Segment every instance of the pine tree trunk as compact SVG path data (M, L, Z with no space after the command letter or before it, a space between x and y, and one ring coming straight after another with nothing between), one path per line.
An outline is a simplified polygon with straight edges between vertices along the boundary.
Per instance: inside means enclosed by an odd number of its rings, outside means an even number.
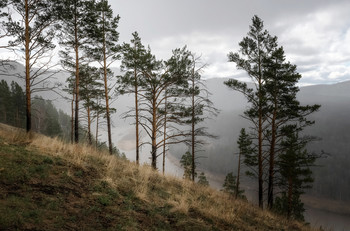
M195 94L194 90L195 84L194 76L194 72L193 70L192 77L192 110L191 115L192 113L191 134L191 143L192 159L191 163L192 165L191 172L192 176L192 180L194 183L195 179Z
M163 141L164 139L163 148L163 167L162 172L164 176L165 170L165 161L166 145L166 137L167 121L167 103L166 88L165 90L165 113L164 118L165 116L164 121L164 128Z
M152 107L153 107L152 110L152 135L151 139L152 145L152 161L151 165L156 171L157 167L157 145L156 141L157 131L157 121L156 98L155 93L153 94Z
M109 152L112 156L113 152L113 147L111 133L111 125L110 116L109 101L109 97L107 79L107 69L106 58L107 60L106 53L106 46L105 27L104 28L105 20L105 15L103 10L102 14L103 26L103 53L104 71L104 81L105 93L106 111L107 124L108 138Z
M28 0L25 0L25 63L26 93L26 132L29 133L31 132L31 99L30 80L30 56L29 45L30 41L29 26L29 11Z
M20 127L19 113L19 110L17 106L16 111L16 127Z
M272 126L271 137L269 165L269 169L268 188L268 208L271 209L273 208L273 199L274 175L275 154L276 138L276 134L277 130L276 125L276 119L277 109L276 96L275 98L275 102L272 121L271 127Z
M95 144L96 150L98 147L98 136L99 122L99 113L100 115L99 110L97 110L96 121L96 137L95 135L96 139ZM97 99L98 103L100 103L99 98L98 101Z
M263 208L263 172L262 149L262 138L263 140L262 133L262 102L261 87L262 83L261 82L261 77L259 80L259 107L258 111L259 111L258 117L259 115L258 122L258 185L259 189L258 193L259 199L259 206L262 210Z
M71 142L73 145L74 139L74 94L73 92L73 97L71 103Z
M292 205L293 207L292 203L293 189L293 182L291 177L289 177L288 182L288 204L287 217L288 219L291 217L292 209Z
M136 164L139 165L139 122L138 99L138 85L137 72L135 67L134 71L135 87L135 113L136 127L135 125L136 133Z
M240 176L240 171L241 163L240 165L241 159L241 150L239 153L238 165L237 178L236 184L235 195L235 199L239 198L238 197L239 192Z
M88 139L89 145L92 145L92 141L91 126L91 121L90 110L90 106L87 107L88 121Z
M75 62L76 66L76 70L75 77L76 75L75 88L75 129L74 127L75 133L75 143L78 143L79 141L79 51L78 36L77 32L78 32L77 18L76 13L77 15L77 9L75 9L75 20L74 24L75 42L75 54L76 58Z
M261 68L262 68L261 46L259 38L257 42L258 46L257 48L259 53L258 68L259 75L258 78L258 130L258 184L259 190L258 194L259 198L259 206L262 210L263 208L263 161L262 154L263 150L262 149L263 139L262 135L263 131L262 126L262 102L263 98L262 93L262 77L263 77Z

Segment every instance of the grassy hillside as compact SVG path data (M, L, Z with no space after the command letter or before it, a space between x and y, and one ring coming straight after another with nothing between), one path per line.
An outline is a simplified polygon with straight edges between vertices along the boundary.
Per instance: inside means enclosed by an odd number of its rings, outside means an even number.
M36 134L30 139L22 132L5 125L0 124L0 230L177 230L313 230L299 223L285 220L268 212L263 212L251 205L239 200L235 200L220 192L168 176L164 177L147 166L139 167L128 161L111 156L106 153L98 153L94 150L86 146L65 144L58 140Z

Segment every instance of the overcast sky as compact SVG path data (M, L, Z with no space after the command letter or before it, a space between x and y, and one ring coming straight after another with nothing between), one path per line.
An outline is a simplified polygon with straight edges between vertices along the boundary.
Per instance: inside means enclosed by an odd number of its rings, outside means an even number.
M249 0L245 1L231 0L145 0L109 0L115 13L121 16L119 28L121 42L129 42L132 31L138 31L145 45L150 45L153 52L159 59L166 59L170 57L172 49L187 45L188 49L201 56L209 66L203 75L207 78L233 76L242 80L247 80L244 73L237 71L234 63L227 62L227 55L230 51L237 52L238 44L248 32L252 17L256 14L264 21L265 28L273 35L277 35L279 44L284 47L287 59L298 66L298 71L302 74L301 85L332 83L350 80L350 0L307 0L303 1L281 0Z

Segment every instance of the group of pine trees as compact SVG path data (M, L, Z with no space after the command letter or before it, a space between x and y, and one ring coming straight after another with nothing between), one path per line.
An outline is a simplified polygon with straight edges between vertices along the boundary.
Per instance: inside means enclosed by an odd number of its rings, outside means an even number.
M254 16L248 34L239 44L239 52L235 53L231 52L228 56L230 62L235 63L238 69L243 70L247 73L256 86L250 89L247 84L231 79L225 82L228 87L242 93L246 98L250 107L245 111L243 117L251 123L248 135L243 128L238 139L239 153L238 172L236 182L235 195L239 194L239 185L241 158L248 169L247 174L257 179L258 183L258 191L259 205L262 209L266 201L268 208L295 219L303 219L303 205L299 196L304 193L304 189L310 186L313 180L311 168L318 156L307 151L306 145L315 138L304 135L303 130L315 123L306 117L318 110L321 105L301 105L297 98L297 93L299 89L296 85L301 76L296 70L296 66L286 61L283 47L279 46L277 42L277 37L270 35L268 31L264 29L263 22L259 17Z
M56 72L52 70L56 65L52 63L53 51L58 42L60 46L61 65L71 74L72 79L69 83L67 91L72 94L72 100L74 104L74 118L72 140L79 142L79 126L81 118L79 111L86 109L88 129L92 120L92 113L99 114L102 110L99 102L104 102L104 116L107 120L109 139L109 147L111 154L113 150L111 140L109 98L109 89L107 79L111 73L108 67L117 57L118 46L116 43L118 39L117 29L119 17L114 17L110 6L107 1L81 0L75 0L59 1L55 0L45 1L19 0L1 0L1 33L0 38L8 41L7 45L1 46L1 48L14 50L19 53L24 61L25 73L19 76L25 80L26 108L26 129L29 134L32 130L32 104L33 94L40 91L54 90L57 86L52 85L50 79ZM103 91L88 92L85 90L94 88L94 84L99 87L98 82L103 76ZM94 62L101 65L96 71L91 64ZM83 100L83 105L79 104ZM89 139L91 144L91 134Z
M80 137L80 124L86 124L88 142L92 145L92 125L96 123L95 134L96 140L99 135L99 127L103 123L107 126L109 151L112 155L114 149L111 130L112 123L110 118L115 109L110 107L110 101L113 94L134 94L135 98L134 108L125 114L125 117L135 117L136 153L136 162L139 163L139 152L140 146L148 143L152 146L151 157L152 168L157 169L157 160L159 156L163 157L163 173L165 169L165 156L169 144L186 143L191 151L191 180L195 180L195 167L196 153L204 142L200 138L204 136L212 137L199 123L203 121L209 112L215 116L217 112L208 97L208 93L201 79L201 73L206 65L200 63L200 58L185 48L173 50L172 56L167 60L158 60L151 52L150 48L146 49L137 33L133 33L133 38L130 43L118 44L119 34L117 30L120 16L115 16L107 0L67 0L61 1L1 0L1 38L9 40L7 45L1 48L10 48L20 52L24 61L25 73L19 76L25 80L26 129L29 134L33 130L32 109L33 93L55 89L48 78L56 74L51 63L52 53L58 43L60 48L59 53L63 69L70 74L67 84L63 90L70 95L71 111L71 142L79 143ZM121 68L123 74L115 77L109 66L121 58L122 63ZM142 140L140 136L142 131L151 141Z
M162 170L165 171L165 157L168 146L172 144L185 143L189 151L183 156L182 163L185 168L185 177L194 181L197 175L196 170L197 155L207 138L215 138L201 124L205 119L218 113L209 98L210 93L206 90L201 74L206 65L201 63L199 58L185 47L173 50L169 60L159 60L143 45L137 32L132 34L133 38L130 43L118 44L119 33L117 31L119 16L115 16L107 0L56 0L44 1L22 0L0 0L1 38L10 41L0 49L10 48L21 52L25 65L25 95L21 94L21 103L25 102L25 112L14 109L2 110L1 120L7 120L12 112L11 123L23 123L24 117L27 132L32 132L32 105L33 93L44 90L52 90L54 87L44 83L53 75L51 60L55 44L59 44L62 67L70 74L65 91L70 94L71 112L71 134L71 141L77 143L81 140L79 126L83 121L87 126L88 143L93 144L92 123L96 124L96 140L98 137L99 125L104 122L107 128L108 150L112 154L115 149L112 142L112 128L111 114L116 110L109 105L113 94L132 94L135 98L133 107L123 116L135 120L135 136L136 162L139 163L141 145L151 145L151 164L154 169L159 168L157 159L162 156ZM243 128L238 142L239 150L238 176L228 175L225 188L229 191L234 186L233 192L236 196L243 196L240 186L240 171L241 161L249 169L248 174L257 178L259 205L263 209L265 192L267 192L267 207L291 217L301 219L303 207L299 197L312 181L310 167L317 157L307 152L306 145L313 138L302 136L304 128L314 123L306 117L319 109L320 105L302 106L295 96L299 90L296 85L301 76L296 70L296 66L286 61L283 47L278 46L277 37L272 36L264 29L262 20L254 15L248 34L239 44L239 52L228 54L229 61L235 63L238 69L245 70L256 86L252 90L246 84L233 79L225 82L227 86L244 94L250 106L242 116L252 123L248 134ZM117 60L121 60L121 75L115 77L109 66ZM8 94L17 95L15 83ZM208 184L202 172L199 180L204 184ZM7 107L5 103L1 107Z
M130 117L135 120L136 152L136 162L139 163L139 150L140 146L149 143L151 146L151 164L154 169L157 169L157 158L162 155L162 171L165 172L165 157L168 145L182 143L188 144L191 154L191 174L187 177L193 181L195 180L195 167L196 153L202 143L201 136L212 137L200 124L209 113L216 115L217 111L213 106L208 97L209 93L204 89L204 84L201 78L201 72L205 65L201 65L198 57L197 57L185 47L173 50L172 55L168 60L157 60L155 56L151 52L150 48L145 48L137 32L135 32L130 44L124 43L121 48L122 50L122 61L121 70L123 74L117 77L117 94L133 94L135 99L134 107L125 113L126 118ZM142 130L149 141L141 141L140 135Z

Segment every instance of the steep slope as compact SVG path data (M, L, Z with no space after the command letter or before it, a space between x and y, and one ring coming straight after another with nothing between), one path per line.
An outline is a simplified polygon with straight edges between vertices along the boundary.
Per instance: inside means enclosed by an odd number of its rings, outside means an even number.
M313 230L299 223L285 220L268 212L264 212L243 201L235 200L220 192L185 181L162 176L147 166L139 167L125 160L99 152L84 146L73 146L39 135L29 138L19 131L5 125L0 125L0 230L152 230Z

